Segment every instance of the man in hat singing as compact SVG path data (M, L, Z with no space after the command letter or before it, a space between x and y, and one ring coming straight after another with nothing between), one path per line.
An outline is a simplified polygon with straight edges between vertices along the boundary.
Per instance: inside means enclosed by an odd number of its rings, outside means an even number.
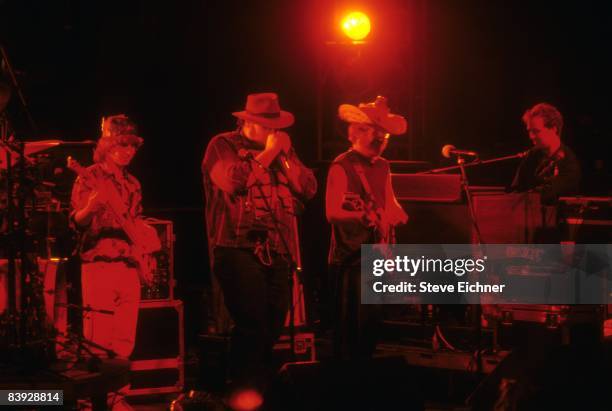
M280 335L288 309L289 291L288 280L299 244L295 218L301 207L301 202L313 197L317 188L316 180L311 170L304 166L293 149L289 135L281 130L293 125L294 115L281 109L276 93L262 93L248 95L245 110L233 113L238 119L238 130L217 135L209 142L202 164L203 181L206 200L206 220L209 249L214 273L220 283L226 305L235 325L232 331L230 354L230 377L236 388L251 387L262 391L266 382L267 361L275 341Z
M374 102L355 105L344 104L339 107L339 117L348 123L348 138L352 147L333 161L328 174L326 196L326 216L332 227L332 232L329 255L330 273L335 300L334 355L340 359L370 358L375 348L377 330L380 325L380 306L360 304L360 248L362 244L391 243L392 228L397 225L407 223L408 216L396 200L391 183L389 162L380 156L387 146L389 135L400 135L406 132L407 123L404 117L390 113L386 98L378 96Z

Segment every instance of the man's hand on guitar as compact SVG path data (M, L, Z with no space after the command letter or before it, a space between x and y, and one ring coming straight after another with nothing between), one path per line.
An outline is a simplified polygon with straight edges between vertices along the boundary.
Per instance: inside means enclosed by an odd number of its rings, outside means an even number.
M103 208L106 202L103 195L98 191L92 190L88 197L87 203L85 207L90 213L94 213Z
M88 194L87 201L84 206L75 213L74 218L76 223L82 226L89 225L94 215L96 215L100 209L101 209L106 205L101 195L98 191L94 190Z

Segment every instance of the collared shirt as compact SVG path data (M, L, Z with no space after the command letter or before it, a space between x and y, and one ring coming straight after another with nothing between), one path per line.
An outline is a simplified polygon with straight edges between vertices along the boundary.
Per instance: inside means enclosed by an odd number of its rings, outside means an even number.
M86 206L90 194L94 190L104 193L104 191L114 191L117 195L113 196L116 201L116 207L121 212L134 218L138 217L142 211L141 200L142 196L140 182L125 170L119 174L115 174L109 171L101 164L94 164L86 169L84 175L79 176L74 183L71 199L71 219L74 223L74 216L76 212ZM104 261L124 261L131 264L135 263L130 254L130 241L118 222L113 210L107 206L99 209L93 216L89 225L85 227L76 227L81 231L80 251L83 262Z
M240 248L256 248L265 245L269 250L281 254L287 254L286 242L290 253L295 256L297 248L297 229L295 217L303 207L301 201L312 198L316 192L317 184L313 172L302 164L293 149L287 155L288 161L294 166L299 168L299 191L295 192L290 186L287 178L275 160L267 170L260 166L254 158L264 149L236 131L215 136L208 145L202 164L202 169L206 206L206 221L209 246L211 250L218 246Z

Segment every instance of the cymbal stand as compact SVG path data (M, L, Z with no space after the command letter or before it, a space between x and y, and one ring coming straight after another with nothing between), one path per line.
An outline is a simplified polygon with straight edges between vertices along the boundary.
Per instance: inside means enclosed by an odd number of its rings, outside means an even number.
M25 166L24 143L16 140L9 133L10 124L5 112L0 114L0 146L5 149L6 154L7 230L5 237L7 244L8 270L8 324L13 326L13 337L15 345L19 350L25 348L27 341L26 331L27 321L26 311L28 307L27 300L23 295L27 285L26 279L31 273L31 268L26 254L25 221ZM36 125L32 117L26 100L19 85L5 47L0 42L0 53L13 87L34 131L36 131ZM21 297L19 302L17 296L17 275L16 262L19 258L21 273L19 282ZM16 179L13 164L13 154L16 154L17 177ZM16 183L18 183L18 189L14 198Z
M117 356L117 353L112 350L85 338L80 332L72 332L60 333L54 326L54 329L57 335L62 335L72 341L76 342L76 362L80 362L83 358L82 351L89 355L90 359L90 366L94 367L101 362L100 355L91 350L94 349L104 352L108 358L113 358ZM66 304L56 304L59 306L78 310L82 312L94 312L107 315L113 315L114 311L98 309L94 309L89 306L85 307L75 304L68 303ZM69 344L65 342L60 342L61 345L68 349L69 348Z

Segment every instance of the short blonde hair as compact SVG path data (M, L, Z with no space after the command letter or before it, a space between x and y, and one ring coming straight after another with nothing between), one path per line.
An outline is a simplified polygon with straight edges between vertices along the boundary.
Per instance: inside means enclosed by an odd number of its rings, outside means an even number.
M545 127L550 128L557 127L557 134L560 135L563 127L563 118L561 114L557 108L550 104L546 103L539 103L534 106L526 111L523 115L522 119L525 125L528 125L528 123L532 118L537 117L543 118L542 119Z

